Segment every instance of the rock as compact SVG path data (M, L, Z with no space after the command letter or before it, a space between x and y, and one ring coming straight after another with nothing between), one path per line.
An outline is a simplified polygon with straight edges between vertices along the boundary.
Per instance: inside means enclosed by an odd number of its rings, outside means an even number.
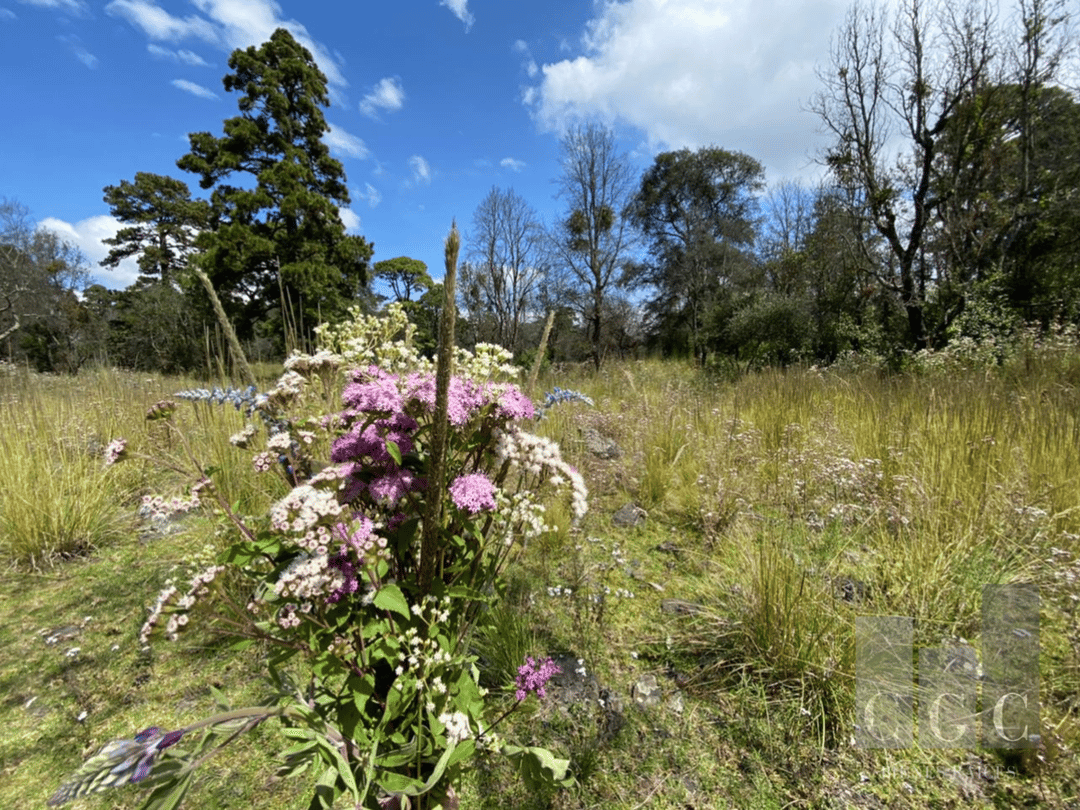
M643 523L647 516L647 512L633 503L628 503L612 514L612 522L615 526L623 528L635 528Z
M706 609L702 605L678 599L663 599L661 602L661 612L677 615L696 615L702 613Z
M645 674L634 685L632 691L632 695L635 701L639 706L648 707L659 705L663 696L663 691L659 684L655 675L651 674Z
M870 587L863 581L847 576L836 576L832 581L834 598L854 604L861 604L869 597Z
M621 457L621 450L613 439L603 436L594 427L585 427L580 430L587 451L598 458L605 460L613 460Z

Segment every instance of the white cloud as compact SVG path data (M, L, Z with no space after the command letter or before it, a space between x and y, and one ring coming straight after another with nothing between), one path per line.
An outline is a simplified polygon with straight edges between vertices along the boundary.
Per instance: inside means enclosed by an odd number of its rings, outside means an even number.
M6 8L0 8L0 19L16 19L16 15L13 12Z
M413 180L416 182L430 183L431 177L431 172L430 165L422 156L414 155L409 158L408 162L413 171Z
M396 111L404 105L405 93L399 78L393 77L388 77L380 80L364 98L359 105L361 111L370 117L375 118L379 110Z
M363 140L336 126L328 124L330 130L322 137L325 144L335 153L349 157L364 158L368 156L369 152Z
M87 50L81 43L78 37L73 35L66 35L57 37L60 42L64 43L78 60L89 69L95 69L99 62L98 58Z
M381 193L373 186L369 183L365 183L365 189L363 193L359 194L360 198L365 199L370 207L373 208L377 206L381 201L382 197Z
M446 7L460 20L465 24L466 33L470 29L474 21L474 17L468 10L468 0L440 0L440 5Z
M88 4L82 0L17 0L21 3L42 8L56 9L70 13L78 16L82 16L88 12Z
M260 45L268 40L276 28L286 28L299 43L308 49L331 85L348 86L337 61L326 48L312 39L303 25L295 20L281 19L281 7L273 0L192 0L197 9L206 16L190 15L183 18L174 16L149 0L113 0L104 8L107 13L123 18L154 40L176 42L188 38L195 38L229 51Z
M153 56L173 62L177 62L196 67L204 67L209 65L202 57L192 51L183 49L176 51L151 43L147 45L148 52Z
M170 83L175 87L198 97L208 99L217 99L218 97L214 92L198 84L182 79L175 79Z
M500 166L507 168L515 172L520 172L525 168L526 164L524 161L510 157L505 157L500 162Z
M176 41L189 37L194 37L207 42L218 44L220 40L217 30L209 21L194 15L183 18L175 17L153 3L146 0L114 0L105 7L106 12L124 19L134 26L140 28L151 39L165 41Z
M50 230L80 249L89 261L91 274L96 276L98 282L111 289L122 289L134 282L140 273L135 259L131 257L122 261L115 269L101 268L99 262L107 256L110 246L103 244L104 239L113 237L123 225L113 217L106 215L97 215L72 224L56 218L47 218L38 223L39 227Z
M341 220L345 227L346 231L354 232L358 232L361 226L361 220L359 216L349 208L339 208L338 211Z
M582 37L582 55L543 65L541 82L522 95L544 125L557 130L585 116L624 121L644 131L651 145L678 148L713 144L750 153L781 174L793 174L805 166L815 120L802 110L819 85L814 66L827 58L829 37L843 18L846 0L637 0L604 3Z
M539 73L539 69L535 60L532 56L528 45L525 41L520 39L515 41L513 48L515 52L520 53L524 56L523 67L529 77L534 78Z

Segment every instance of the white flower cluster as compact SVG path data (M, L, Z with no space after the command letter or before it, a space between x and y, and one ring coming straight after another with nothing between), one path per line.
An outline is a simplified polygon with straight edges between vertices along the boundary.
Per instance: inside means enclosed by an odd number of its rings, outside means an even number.
M348 319L336 324L324 324L315 328L321 351L338 354L348 367L365 367L373 364L390 373L396 373L430 368L430 362L422 358L412 346L416 327L410 323L404 309L400 303L396 302L387 306L383 312L375 315L366 315L357 307L350 308Z
M197 600L208 593L208 586L225 567L218 565L212 565L193 575L187 592L176 602L176 608L181 611L189 611ZM139 638L141 643L146 644L165 607L178 592L170 579L159 595L148 617L140 631ZM165 632L166 639L172 641L178 638L179 630L188 623L189 618L186 612L173 614L166 623Z
M292 371L307 376L331 373L342 367L344 360L340 355L321 348L315 355L307 355L295 351L284 361L284 368L288 371Z
M520 375L520 369L513 365L513 354L500 345L487 343L477 343L472 353L458 346L455 350L455 363L454 370L459 376L479 382L483 382L502 376L514 379Z
M448 743L454 745L471 736L471 729L468 716L461 712L455 712L453 713L444 713L439 715L438 720L445 726Z
M303 537L297 543L310 550L322 548L324 554L329 532L328 527L316 525L326 517L337 517L343 511L335 492L316 488L308 483L293 488L287 495L272 506L270 512L271 525L276 530L283 532L292 532Z
M232 445L242 449L246 448L251 439L255 436L257 429L255 425L248 423L243 430L230 437L229 441Z
M177 496L167 499L159 495L144 495L139 512L141 516L153 521L167 521L171 516L188 512L200 506L199 496L197 492L186 498Z
M500 491L496 495L497 508L496 513L497 519L502 520L503 542L508 546L512 545L517 536L525 543L555 529L544 522L546 509L544 505L536 502L531 492L524 490L509 496ZM498 529L493 527L493 536Z
M166 587L160 591L147 619L141 629L139 635L139 642L144 645L148 643L150 635L157 623L165 606L178 591L171 580L167 580Z
M550 475L549 481L558 486L568 481L571 488L571 507L575 520L580 520L588 510L588 491L583 478L578 471L562 459L558 444L550 439L525 432L516 427L498 432L495 437L495 455L501 461L509 460L512 468L516 467L528 474L540 476L546 472Z
M288 432L278 432L271 436L267 441L267 449L284 453L289 451L292 444L292 440Z
M324 552L311 555L301 554L282 572L274 586L275 593L279 596L305 601L325 596L344 584L343 574L339 570L329 567L329 555Z

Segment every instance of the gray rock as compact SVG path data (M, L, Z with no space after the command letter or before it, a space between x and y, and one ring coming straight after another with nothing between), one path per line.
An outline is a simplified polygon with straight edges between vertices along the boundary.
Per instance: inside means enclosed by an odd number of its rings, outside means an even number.
M695 615L703 612L706 609L702 605L678 599L663 599L661 602L661 612L676 615Z
M604 436L592 427L581 428L581 434L587 451L598 458L606 460L613 460L621 457L621 450L613 439Z
M647 516L647 512L643 509L632 503L628 503L612 514L612 522L615 526L623 528L635 528L641 525L645 520Z
M663 696L663 691L659 684L655 675L651 674L645 674L634 685L632 692L633 699L639 706L648 707L659 705Z

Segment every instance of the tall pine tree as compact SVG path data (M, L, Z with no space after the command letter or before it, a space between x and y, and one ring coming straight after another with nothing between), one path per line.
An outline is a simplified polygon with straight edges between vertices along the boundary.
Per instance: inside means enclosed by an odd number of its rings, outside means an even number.
M263 46L234 51L228 63L233 72L223 78L225 90L241 92L238 116L225 120L223 138L204 132L190 134L190 152L176 163L181 169L199 175L201 188L211 191L209 225L198 237L199 261L235 319L242 338L252 336L258 324L266 335L281 339L290 321L308 335L318 322L340 315L366 285L372 246L360 236L347 235L337 209L350 203L342 164L331 156L322 136L329 130L321 108L328 105L327 81L310 54L288 31L279 28Z

